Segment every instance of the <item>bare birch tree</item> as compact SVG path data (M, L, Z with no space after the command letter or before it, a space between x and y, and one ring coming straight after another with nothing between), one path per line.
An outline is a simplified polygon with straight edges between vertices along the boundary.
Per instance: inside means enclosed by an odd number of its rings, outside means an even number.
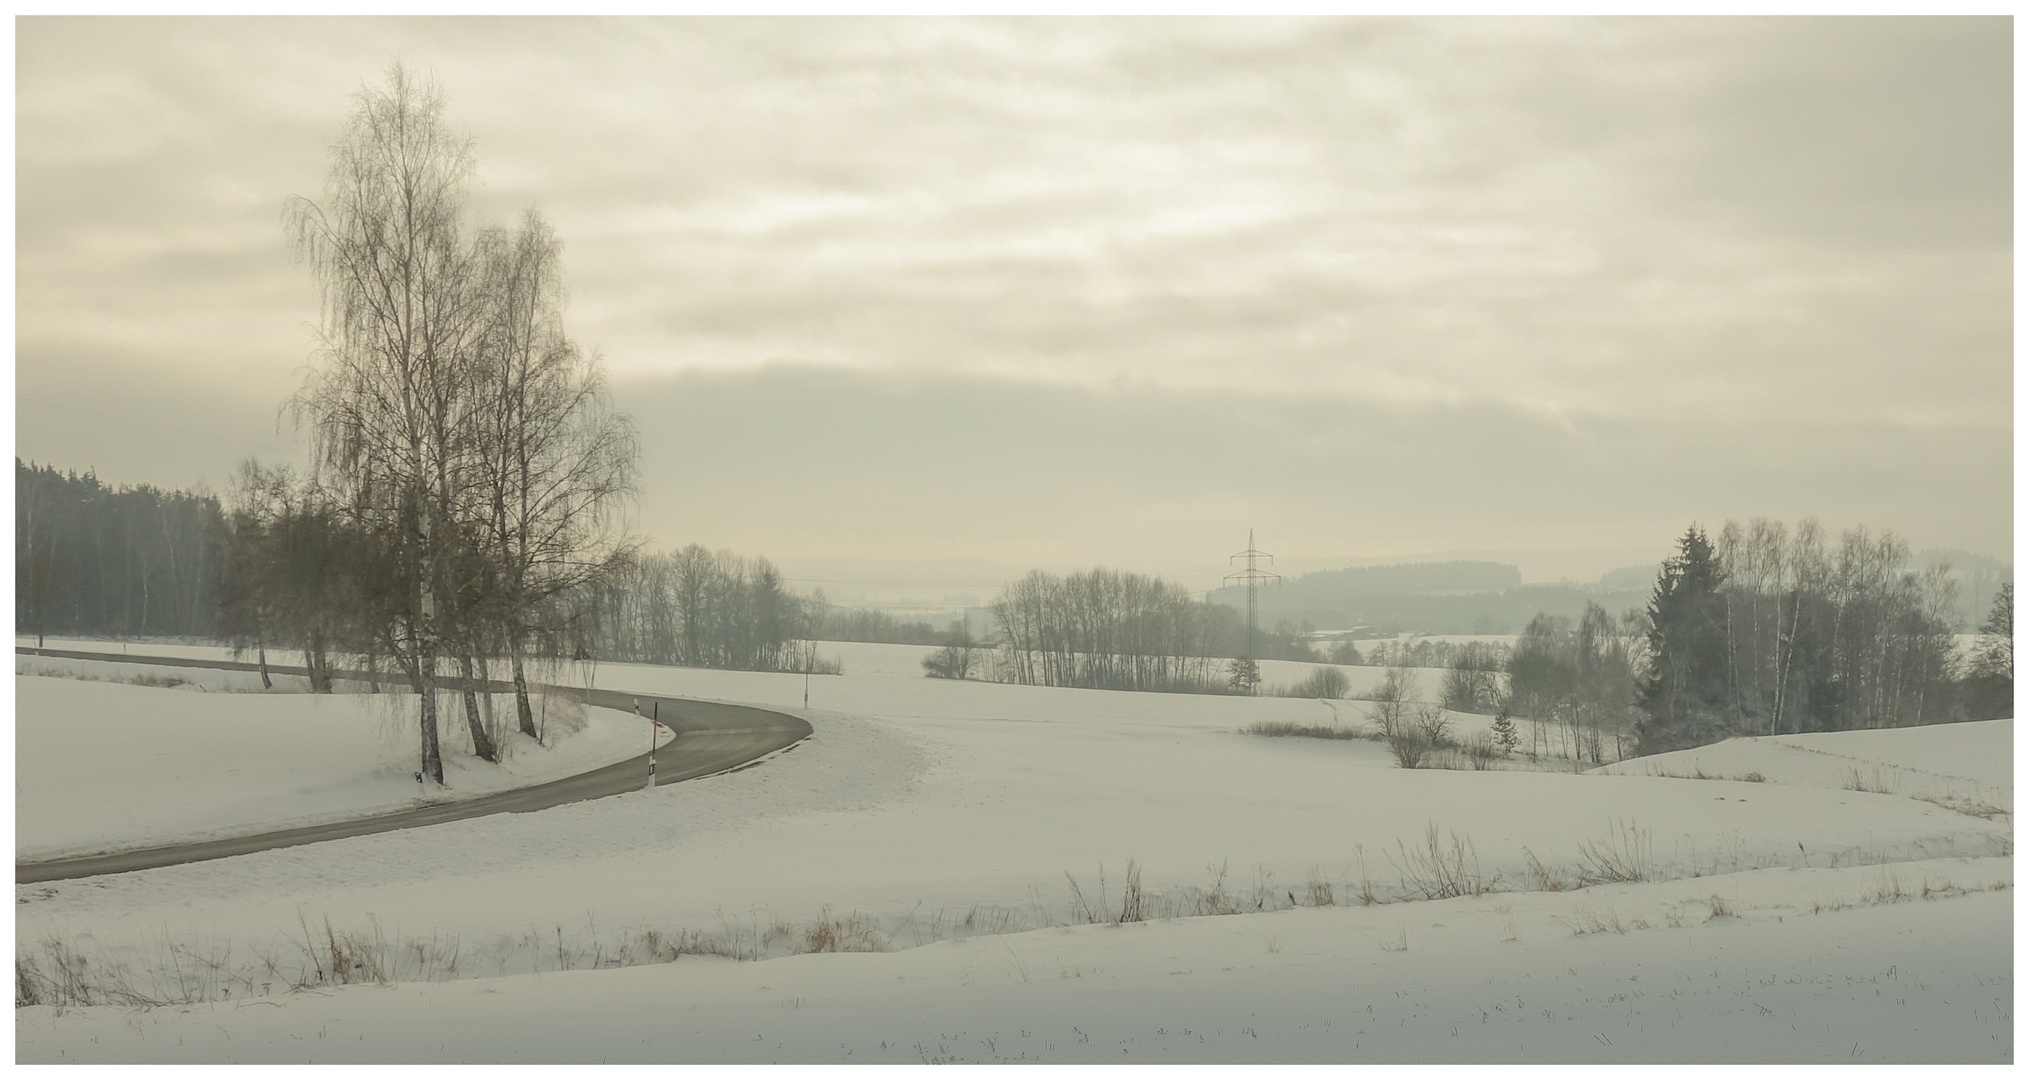
M464 429L473 403L466 367L479 326L473 262L460 234L465 190L475 168L469 142L446 127L442 93L395 64L382 88L364 88L337 144L322 203L292 197L284 214L297 259L310 267L322 288L319 361L292 402L296 418L310 429L314 476L344 493L343 503L361 528L391 552L398 604L386 631L386 643L418 696L421 770L441 785L443 776L437 714L437 664L448 627L447 577L458 542L455 513L472 478Z
M490 305L477 379L481 406L479 520L499 576L496 611L511 664L519 730L536 738L524 664L531 621L548 600L608 573L634 553L619 516L633 490L636 444L629 420L610 411L600 358L583 354L562 329L561 241L541 216L531 209L517 230L489 230L480 240L484 292Z

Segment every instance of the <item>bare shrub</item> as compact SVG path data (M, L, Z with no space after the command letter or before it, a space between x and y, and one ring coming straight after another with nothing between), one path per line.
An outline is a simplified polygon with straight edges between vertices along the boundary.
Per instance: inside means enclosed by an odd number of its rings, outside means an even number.
M1326 907L1335 905L1334 889L1330 880L1323 876L1317 866L1311 866L1309 873L1307 887L1307 895L1310 905L1314 907Z
M1078 880L1066 869L1065 874L1073 893L1073 910L1082 922L1090 924L1099 921L1092 906L1088 903ZM1103 894L1100 902L1103 906Z
M1849 769L1843 787L1848 790L1889 795L1895 794L1897 775L1891 771L1884 771L1879 765L1866 772L1856 766Z
M1601 914L1588 905L1580 909L1573 915L1570 926L1573 937L1606 932L1624 934L1628 932L1629 927L1610 906Z
M1214 878L1209 886L1192 890L1190 915L1225 915L1238 913L1239 908L1225 886L1228 873L1228 864L1223 862L1216 866L1207 866L1207 870Z
M1336 666L1315 668L1304 680L1283 692L1285 696L1324 699L1340 699L1346 697L1350 684L1344 672Z
M334 932L328 917L325 924L329 980L338 984L371 983L384 985L389 982L388 943L377 918L370 920L370 930L364 934L349 932L342 934Z
M1451 717L1442 706L1426 705L1415 709L1414 724L1417 732L1430 747L1444 748L1456 745L1453 734Z
M1385 736L1392 738L1409 726L1409 703L1416 691L1417 678L1415 672L1405 667L1389 666L1381 683L1365 696L1373 703L1369 709L1369 717Z
M1257 722L1243 729L1244 734L1269 737L1302 737L1335 740L1346 740L1360 738L1359 733L1354 729L1322 724L1308 725L1285 721Z
M1706 900L1709 913L1707 922L1722 918L1732 917L1736 914L1728 901L1715 893Z
M1533 851L1525 847L1524 851L1532 884L1538 891L1563 892L1565 887L1562 881L1547 870Z
M1131 857L1127 861L1121 911L1117 923L1141 922L1144 917L1144 900L1141 883L1141 867L1137 860Z
M1578 874L1579 885L1586 886L1603 883L1627 883L1649 881L1653 875L1650 834L1648 830L1636 828L1633 823L1615 821L1607 838L1597 841L1580 841L1579 848L1581 859Z
M1484 733L1475 736L1464 745L1465 756L1475 771L1486 771L1491 769L1493 763L1501 754L1491 735Z
M885 947L869 917L856 912L842 919L833 917L828 909L821 909L820 917L802 932L802 945L796 951L800 953L829 953L844 952L869 953L885 951Z
M1404 726L1387 737L1387 743L1399 767L1407 769L1416 769L1422 766L1431 749L1430 743L1419 732Z
M1412 850L1398 840L1399 861L1391 855L1388 859L1400 876L1405 892L1419 895L1425 899L1441 899L1465 896L1478 896L1492 890L1497 877L1482 876L1474 848L1469 840L1449 831L1449 844L1441 843L1437 826L1433 823L1428 826L1424 845Z

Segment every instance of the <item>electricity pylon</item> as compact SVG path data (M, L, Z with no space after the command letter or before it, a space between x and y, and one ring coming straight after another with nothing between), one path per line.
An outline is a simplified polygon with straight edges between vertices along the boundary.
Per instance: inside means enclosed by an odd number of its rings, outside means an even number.
M1264 581L1280 580L1280 575L1258 568L1257 559L1266 557L1272 563L1273 555L1255 549L1253 532L1250 528L1248 550L1229 556L1229 566L1235 560L1246 558L1246 569L1226 576L1224 582L1231 583L1237 580L1245 583L1247 590L1247 628L1248 632L1246 660L1250 668L1258 672L1256 652L1256 632L1258 617L1257 586Z

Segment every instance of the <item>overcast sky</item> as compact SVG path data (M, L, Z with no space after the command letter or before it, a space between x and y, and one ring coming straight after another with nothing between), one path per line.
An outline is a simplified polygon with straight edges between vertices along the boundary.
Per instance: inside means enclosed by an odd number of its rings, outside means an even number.
M1117 566L1214 586L1250 530L1292 570L1336 560L1492 556L1540 581L1661 559L1686 524L1758 515L1895 529L1915 543L2007 556L2012 548L2012 44L2008 20L240 20L25 19L17 23L17 454L118 482L221 488L239 458L290 459L299 443L276 413L309 362L317 291L282 239L283 199L321 195L329 151L357 91L397 59L437 79L479 160L473 221L504 223L532 204L564 237L572 336L601 351L644 446L639 527L658 547L697 542L772 557L792 577L850 597L866 582L924 581L980 595L1028 567Z

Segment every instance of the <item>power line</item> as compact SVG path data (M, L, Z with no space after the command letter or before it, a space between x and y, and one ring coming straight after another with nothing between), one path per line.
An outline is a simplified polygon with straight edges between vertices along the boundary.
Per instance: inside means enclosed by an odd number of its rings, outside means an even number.
M1228 582L1239 581L1245 583L1247 590L1247 624L1248 636L1247 659L1250 663L1256 659L1257 587L1262 581L1281 580L1281 575L1257 568L1257 559L1263 557L1273 560L1273 555L1254 549L1254 531L1250 529L1247 550L1229 557L1229 566L1232 560L1243 558L1247 560L1245 570L1227 575L1224 580Z

